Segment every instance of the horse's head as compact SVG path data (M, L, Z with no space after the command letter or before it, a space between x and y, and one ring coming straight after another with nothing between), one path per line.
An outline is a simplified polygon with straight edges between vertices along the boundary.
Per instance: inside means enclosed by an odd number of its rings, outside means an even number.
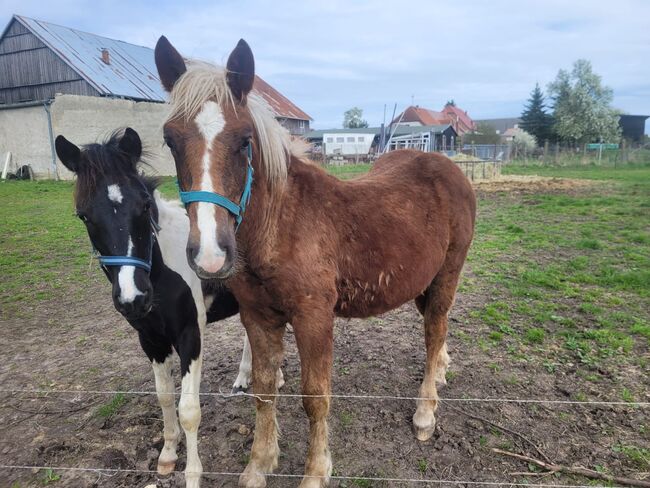
M151 309L153 301L153 291L147 267L151 265L154 235L152 227L157 213L152 195L155 183L138 175L137 164L142 154L142 147L139 135L132 129L128 128L121 132L116 132L103 144L90 144L79 148L60 134L56 139L56 151L59 158L67 168L76 174L75 203L77 215L84 223L93 247L100 256L100 262L113 287L112 294L115 308L128 319L137 319L147 314Z
M241 39L229 57L226 70L205 64L193 64L188 71L184 60L164 36L159 39L155 49L155 59L162 85L171 95L171 113L164 126L164 140L169 147L175 160L182 199L186 202L190 223L190 232L186 249L189 264L201 279L225 278L232 274L237 253L235 235L238 224L237 207L245 206L246 188L250 183L249 167L253 146L257 147L255 111L250 109L248 98L254 82L254 57L247 43ZM187 195L202 196L215 194L230 201L233 205L230 210L225 206L199 198L188 203L183 197Z

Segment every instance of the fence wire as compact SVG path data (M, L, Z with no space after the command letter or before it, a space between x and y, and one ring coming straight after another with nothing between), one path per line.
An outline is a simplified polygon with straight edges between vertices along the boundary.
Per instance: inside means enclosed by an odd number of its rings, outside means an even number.
M537 488L625 488L620 486L610 485L582 485L548 484L520 483L512 482L482 481L430 479L353 476L331 475L329 479L343 481L366 480L372 482L401 483L433 484L444 485L493 486L503 486ZM96 468L28 465L0 465L0 469L41 470L80 472L88 472L101 474L110 473L111 475L122 474L158 474L155 470L128 469L114 468ZM223 471L202 471L202 477L238 477L244 473ZM314 478L325 478L322 476L308 476L296 474L266 473L266 477L291 479ZM173 471L173 473L184 474L191 474L179 471Z

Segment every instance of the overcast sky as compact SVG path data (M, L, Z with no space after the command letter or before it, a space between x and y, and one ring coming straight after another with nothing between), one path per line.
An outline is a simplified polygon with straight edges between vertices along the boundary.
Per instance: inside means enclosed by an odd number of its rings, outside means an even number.
M584 0L560 1L495 0L485 1L317 1L208 0L139 2L71 0L1 0L0 22L6 24L15 13L138 44L153 47L159 36L164 33L183 55L223 63L240 37L247 40L255 53L257 73L314 118L313 128L341 127L343 111L358 105L371 125L380 124L386 103L389 117L396 102L399 110L412 103L439 111L448 99L453 99L475 119L518 116L536 81L545 88L561 68L569 68L575 59L588 58L606 83L615 90L614 106L631 114L650 114L650 0L588 1Z

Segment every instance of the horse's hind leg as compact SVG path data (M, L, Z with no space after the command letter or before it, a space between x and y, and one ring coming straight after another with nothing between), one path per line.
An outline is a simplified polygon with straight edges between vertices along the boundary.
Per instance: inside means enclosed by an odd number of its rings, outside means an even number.
M459 256L448 256L441 269L423 295L416 299L416 305L424 317L425 340L427 353L424 377L419 393L421 399L417 400L417 408L413 418L414 429L416 437L421 441L426 441L433 435L435 424L435 417L434 413L437 408L438 400L436 382L446 384L445 375L449 360L446 344L446 336L448 327L447 316L454 300L457 285L465 254Z
M238 375L232 387L232 393L246 392L251 384L252 364L252 355L250 342L246 333L244 333L244 341L242 353L242 357L240 363ZM278 368L277 375L277 387L280 388L285 384L283 373L281 368Z

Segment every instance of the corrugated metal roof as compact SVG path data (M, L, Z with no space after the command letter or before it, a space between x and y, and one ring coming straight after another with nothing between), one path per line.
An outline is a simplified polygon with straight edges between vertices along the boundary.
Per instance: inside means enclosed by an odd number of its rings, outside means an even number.
M64 60L90 84L103 95L117 96L143 100L166 101L166 96L158 77L152 49L132 44L21 16L15 15L14 17ZM102 60L102 49L108 49L111 64L105 64Z
M103 95L123 97L139 100L146 100L163 102L167 100L167 95L162 86L158 76L153 49L124 42L50 23L14 14L15 19L36 35L39 39L57 54L89 83ZM305 120L312 120L310 116L262 79L256 75L254 90L264 98L278 117ZM106 64L102 60L102 49L108 49L110 63Z

